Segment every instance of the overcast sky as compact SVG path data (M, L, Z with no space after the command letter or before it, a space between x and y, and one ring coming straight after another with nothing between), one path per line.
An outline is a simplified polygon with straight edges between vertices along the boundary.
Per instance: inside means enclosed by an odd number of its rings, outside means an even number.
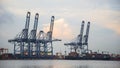
M54 45L54 52L60 52L60 50L63 54L65 49L67 50L68 48L63 45L66 41L67 42L74 40L80 32L81 22L83 20L85 20L85 30L86 28L87 22L89 21L91 22L89 38L89 49L90 49L94 51L100 50L98 51L108 51L111 53L119 53L120 55L120 0L0 0L0 48L5 47L3 48L8 48L10 52L13 52L13 45L9 43L8 44L8 39L12 39L20 32L21 32L24 27L25 23L25 19L27 11L30 11L31 13L30 30L32 29L34 20L35 13L39 13L40 17L39 16L38 31L43 30L46 32L48 31L48 24L49 26L51 16L53 15L55 16L55 20L53 36L55 38L59 38L63 40L62 42L55 42Z

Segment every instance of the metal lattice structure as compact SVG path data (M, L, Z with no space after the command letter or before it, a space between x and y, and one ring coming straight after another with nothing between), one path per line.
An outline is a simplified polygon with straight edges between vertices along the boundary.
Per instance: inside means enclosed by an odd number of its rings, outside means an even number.
M54 20L54 16L51 17L50 30L46 33L43 32L45 31L40 31L37 35L37 30L39 15L38 13L35 14L35 18L33 28L30 32L31 33L28 33L29 29L30 17L31 13L29 12L27 12L25 27L20 34L19 34L13 39L8 40L8 42L13 43L14 45L14 55L18 58L40 58L44 56L44 57L47 56L53 56L53 47L52 42L55 41L62 41L59 39L54 39L53 41L52 36L53 32Z
M89 51L88 48L88 39L90 26L90 22L87 23L86 33L83 37L84 27L84 23L86 22L82 21L80 33L77 37L76 39L78 40L68 43L66 43L63 45L70 46L71 53L72 51L75 52L79 51L79 53L84 54L82 53L87 53Z

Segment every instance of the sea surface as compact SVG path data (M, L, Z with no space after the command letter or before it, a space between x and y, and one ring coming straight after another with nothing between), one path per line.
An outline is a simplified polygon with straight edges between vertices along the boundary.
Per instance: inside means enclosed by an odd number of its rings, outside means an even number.
M120 68L120 61L104 61L100 60L102 61L98 60L100 61L96 60L0 60L0 68Z

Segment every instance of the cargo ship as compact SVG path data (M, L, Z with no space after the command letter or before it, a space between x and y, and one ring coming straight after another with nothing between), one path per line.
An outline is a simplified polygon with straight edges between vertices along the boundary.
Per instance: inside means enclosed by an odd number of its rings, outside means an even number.
M120 55L112 56L108 54L88 54L78 55L78 54L63 56L65 55L61 56L55 56L57 55L50 56L46 56L34 57L36 56L30 57L14 57L16 56L10 53L6 53L8 54L4 54L0 55L0 60L31 60L35 59L40 60L42 59L47 60L111 60L120 61ZM72 54L72 53L71 52L71 54ZM75 57L75 55L76 55L76 56Z
M56 55L43 55L39 56L33 55L30 57L26 55L27 56L22 56L22 58L20 54L15 54L15 55L11 53L5 52L3 51L5 50L1 50L4 48L0 49L0 51L2 51L0 54L0 60L42 60L40 59L49 60L111 60L120 61L120 54L111 54L99 53L95 52L89 53L80 54L76 52L71 52L67 55L62 55L62 53L58 52L57 51Z
M65 56L65 59L74 60L110 60L111 58L112 57L108 54L104 54L96 53L88 53L80 54L79 56L79 54L75 52L71 52L71 53L68 54L70 55Z

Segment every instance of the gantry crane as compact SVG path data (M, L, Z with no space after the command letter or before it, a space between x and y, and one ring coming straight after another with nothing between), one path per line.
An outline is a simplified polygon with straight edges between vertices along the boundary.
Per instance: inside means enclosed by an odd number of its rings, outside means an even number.
M83 44L82 40L83 42L83 37L84 25L84 21L82 21L80 33L78 36L78 40L79 40L77 43L80 48L82 48L82 42Z
M30 12L27 12L25 27L20 34L19 34L13 39L8 40L8 42L12 42L14 45L14 55L18 58L40 58L42 56L46 56L50 55L53 56L53 49L52 42L55 41L62 41L59 39L52 39L53 30L54 22L54 16L51 17L50 28L50 30L46 33L43 32L45 31L40 31L38 35L37 33L37 29L38 23L39 14L37 13L35 14L35 18L33 28L30 32L29 34L28 32L29 28L30 16L31 15Z
M38 37L38 41L42 43L38 45L40 45L40 50L39 48L41 55L46 55L44 56L49 55L53 55L53 47L52 42L55 41L62 41L59 39L52 39L53 32L54 22L54 16L51 17L50 27L49 31L46 33L43 32L45 31L40 31Z
M82 53L80 54L87 53L88 49L88 37L89 33L90 23L89 21L87 25L86 33L83 38L84 25L84 21L82 21L80 33L77 37L77 41L75 41L68 43L63 44L69 46L70 46L71 52L73 52L71 51L77 52L77 50L80 50L81 52Z
M28 55L31 56L35 54L36 54L37 45L36 44L36 38L37 30L38 22L39 14L37 12L35 16L33 28L30 33L28 43L28 50L27 48L28 52Z
M53 51L52 38L53 33L54 21L55 17L53 15L51 18L50 29L47 34L48 36L48 40L50 40L50 46L48 46L49 48L48 52L50 52L53 56Z
M19 32L21 33L17 35L14 39L8 40L8 42L12 42L14 45L14 55L17 55L18 54L22 57L24 54L24 44L25 46L28 41L28 33L29 27L30 17L31 13L29 12L27 12L26 19L25 28L21 31L23 32Z
M88 52L88 42L89 32L90 26L90 22L87 23L86 34L84 36L83 48L87 47L85 48L87 49L83 49Z

